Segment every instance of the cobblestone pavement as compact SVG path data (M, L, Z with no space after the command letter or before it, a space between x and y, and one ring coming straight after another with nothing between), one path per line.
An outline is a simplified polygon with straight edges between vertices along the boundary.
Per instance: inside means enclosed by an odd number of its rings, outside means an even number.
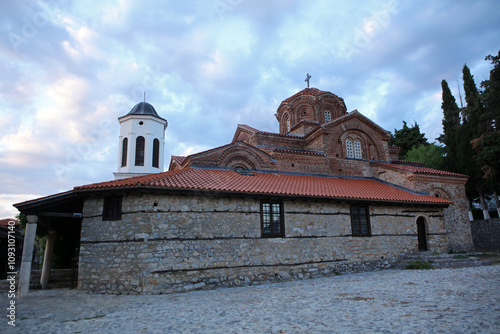
M420 270L389 270L298 281L166 295L98 295L63 289L57 290L31 291L28 298L17 303L15 329L8 325L4 316L0 332L5 333L222 333L500 333L500 265L452 269ZM8 305L6 296L1 296L0 305Z

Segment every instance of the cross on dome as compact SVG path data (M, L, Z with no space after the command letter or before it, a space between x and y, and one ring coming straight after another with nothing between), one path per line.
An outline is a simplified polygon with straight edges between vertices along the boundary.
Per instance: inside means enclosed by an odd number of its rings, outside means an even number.
M308 72L305 80L306 83L307 81L307 88L309 88L309 81L311 77L311 74L310 76Z

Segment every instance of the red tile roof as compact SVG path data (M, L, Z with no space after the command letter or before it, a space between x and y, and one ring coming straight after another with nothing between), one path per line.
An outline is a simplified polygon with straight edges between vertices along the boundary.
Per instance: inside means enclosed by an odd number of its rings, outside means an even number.
M428 195L417 194L403 189L374 179L364 178L343 178L323 176L264 172L252 172L253 176L242 175L232 170L224 169L209 169L185 168L178 170L105 182L86 185L74 188L75 191L80 191L122 189L139 187L150 188L209 191L215 191L231 193L237 193L291 196L353 200L363 200L377 202L395 202L446 205L452 203L446 200Z
M417 173L426 174L430 174L443 176L468 177L467 175L439 170L422 166L418 166L406 164L395 163L391 163L373 162L373 164L388 167L394 169L410 172Z

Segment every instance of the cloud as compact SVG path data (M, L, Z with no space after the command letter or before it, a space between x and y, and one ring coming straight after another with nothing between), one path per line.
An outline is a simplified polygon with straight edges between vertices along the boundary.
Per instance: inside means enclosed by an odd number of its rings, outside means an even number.
M447 79L453 91L464 62L470 66L478 86L489 74L490 64L483 59L488 53L496 54L500 37L497 14L500 4L490 1L463 2L459 1L415 2L402 0L350 2L273 0L265 3L245 0L149 1L124 0L75 2L55 0L51 1L5 1L0 4L0 119L3 130L0 134L0 176L3 180L1 203L31 196L46 195L87 183L109 180L116 168L118 127L117 117L124 115L145 97L169 123L166 135L166 165L170 155L185 155L231 142L237 124L245 123L264 131L278 131L274 114L281 101L305 88L304 75L311 73L311 86L331 91L344 99L349 110L357 109L388 130L402 127L402 120L418 122L430 141L439 135L441 119L440 109L441 79Z

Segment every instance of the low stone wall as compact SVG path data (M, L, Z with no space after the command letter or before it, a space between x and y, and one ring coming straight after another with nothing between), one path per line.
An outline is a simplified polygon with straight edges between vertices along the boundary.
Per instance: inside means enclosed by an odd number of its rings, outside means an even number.
M500 251L500 218L485 220L476 220L471 222L471 227L474 246L476 251Z
M121 221L101 221L103 200L99 198L87 199L84 205L79 266L79 288L100 293L165 293L223 286L234 286L276 281L326 276L344 272L355 272L380 269L400 260L402 256L418 251L416 220L420 215L426 218L429 250L441 252L448 250L442 209L436 208L377 205L370 205L371 237L352 237L349 204L344 202L295 200L284 200L285 236L280 238L261 238L260 201L254 198L224 198L212 196L175 196L144 194L124 196L122 217Z

